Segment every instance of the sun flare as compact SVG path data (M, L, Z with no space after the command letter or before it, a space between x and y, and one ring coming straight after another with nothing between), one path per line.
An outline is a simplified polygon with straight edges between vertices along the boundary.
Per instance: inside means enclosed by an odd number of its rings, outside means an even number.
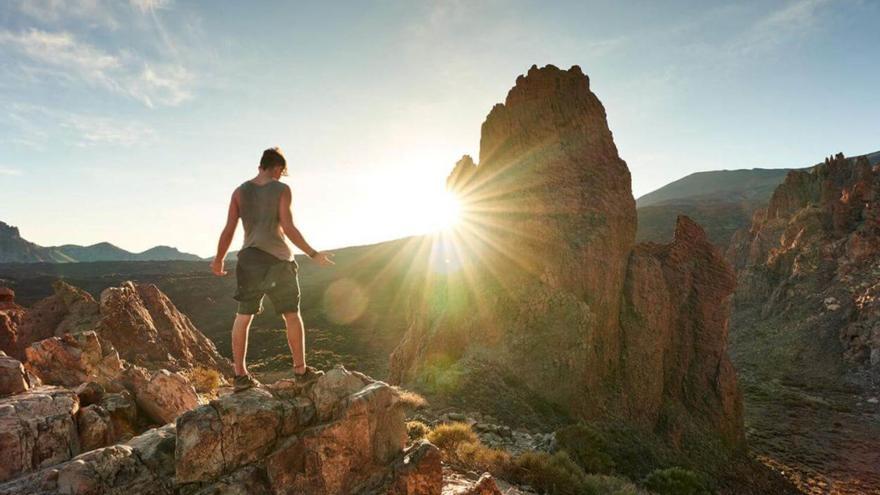
M460 202L456 196L449 192L443 192L432 204L428 213L434 231L443 231L452 229L457 225L461 217L461 206Z

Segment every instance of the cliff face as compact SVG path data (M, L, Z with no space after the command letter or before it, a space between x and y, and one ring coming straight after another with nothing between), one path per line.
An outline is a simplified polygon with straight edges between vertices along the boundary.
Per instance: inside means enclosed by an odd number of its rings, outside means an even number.
M601 102L589 89L589 80L577 66L565 71L549 65L519 77L504 104L495 105L482 127L479 165L467 156L457 163L446 184L463 202L465 214L461 227L447 240L456 265L428 285L424 299L430 303L416 309L412 326L391 359L392 380L429 386L446 372L465 376L454 383L467 384L467 369L487 364L523 381L530 391L575 416L586 418L621 417L668 429L672 412L685 423L704 423L735 445L742 440L742 424L736 380L726 355L726 304L734 283L728 266L695 223L681 219L675 241L668 246L650 245L634 248L636 212L626 163L618 156Z
M864 369L875 372L880 364L880 288L877 283L880 264L880 166L872 165L867 157L847 158L839 154L806 171L792 171L775 191L767 208L757 212L750 229L739 231L727 254L739 270L739 284L736 297L737 311L757 310L761 317L773 319L781 316L797 321L804 365L817 362L809 356L818 357L837 373L839 364L851 370ZM793 326L795 322L789 321L783 325ZM788 363L794 368L802 368L794 363ZM810 365L800 371L809 371Z

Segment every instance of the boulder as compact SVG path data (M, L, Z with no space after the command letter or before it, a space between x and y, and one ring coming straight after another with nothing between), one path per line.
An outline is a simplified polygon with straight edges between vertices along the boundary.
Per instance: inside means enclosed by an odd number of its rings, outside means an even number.
M196 407L200 404L199 396L190 382L183 374L162 369L155 372L150 372L138 366L129 366L124 373L123 381L128 389L133 393L138 407L153 421L159 424L166 424L174 421L179 415Z
M388 495L440 495L443 487L442 456L438 448L426 440L420 440L408 448L394 465L392 473L392 480L388 489Z
M107 288L101 293L100 302L101 319L97 331L121 350L121 356L129 362L152 369L162 368L177 371L198 366L217 370L226 375L231 373L231 363L218 353L214 344L193 325L189 318L178 310L168 297L152 284L140 284L125 282L121 286Z
M16 394L27 391L30 387L30 382L23 366L18 360L8 356L2 351L0 351L0 397Z
M54 387L39 387L15 396L0 399L0 481L4 481L24 473L55 464L69 459L80 452L80 447L75 416L80 408L75 392Z
M177 419L176 478L181 483L203 481L229 473L267 454L278 439L281 429L283 408L281 402L265 389L254 388L217 399L184 414Z
M75 387L85 382L94 381L106 387L121 375L123 365L114 347L99 339L94 330L76 334L65 334L60 337L52 337L36 342L26 349L26 368L47 384Z
M319 421L326 421L333 415L335 407L341 403L343 399L369 384L363 377L363 375L351 373L340 365L330 370L316 380L309 393L310 397L314 403L317 416Z
M138 422L137 408L129 393L124 391L120 393L105 394L99 403L88 405L82 408L77 415L77 423L82 452L93 450L127 440L133 436Z
M485 472L472 487L471 487L460 495L502 495L502 493L491 474Z
M172 481L174 442L174 425L150 430L126 443L105 447L82 454L67 462L0 485L0 495L27 493L37 494L116 495L142 494L147 495L171 495L175 493Z
M283 442L266 460L266 469L270 483L275 493L282 494L307 493L338 494L357 493L380 481L385 474L387 467L402 451L407 438L403 411L396 391L383 382L375 382L347 397L340 406L334 421L309 428Z

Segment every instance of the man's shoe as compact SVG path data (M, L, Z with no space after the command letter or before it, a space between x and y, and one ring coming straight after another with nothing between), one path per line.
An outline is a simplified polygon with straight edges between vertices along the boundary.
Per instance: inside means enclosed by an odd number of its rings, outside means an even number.
M324 374L324 372L315 368L310 366L306 366L304 373L297 373L294 369L294 378L296 382L301 383L306 383L318 378Z
M249 374L239 375L235 376L233 382L234 392L237 392L260 386L261 384L254 378Z

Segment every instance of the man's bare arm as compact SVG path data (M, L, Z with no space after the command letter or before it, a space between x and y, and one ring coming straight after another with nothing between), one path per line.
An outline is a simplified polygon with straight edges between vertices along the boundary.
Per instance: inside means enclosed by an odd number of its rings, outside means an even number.
M225 257L227 253L235 233L240 215L239 212L239 190L236 189L231 198L226 223L220 235L217 249L217 253L211 265L213 272L217 275L225 275L224 264Z
M293 219L291 206L292 202L292 196L289 186L282 191L279 203L279 223L284 233L296 247L297 247L320 264L325 265L334 264L330 260L328 254L318 252L307 242L302 234L294 224Z

